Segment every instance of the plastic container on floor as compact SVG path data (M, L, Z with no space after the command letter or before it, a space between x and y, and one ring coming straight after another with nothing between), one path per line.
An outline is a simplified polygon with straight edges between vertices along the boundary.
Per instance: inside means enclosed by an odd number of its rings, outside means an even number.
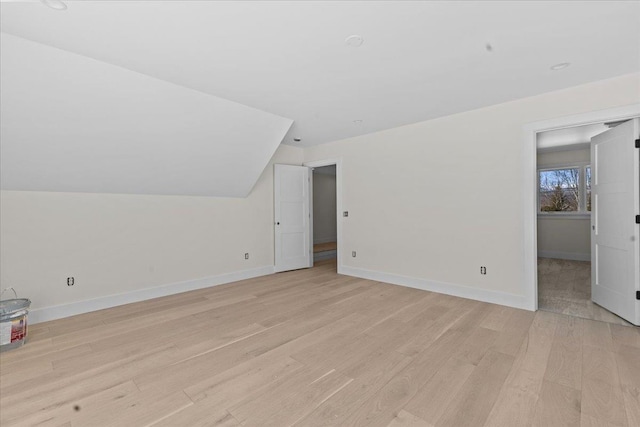
M27 316L31 301L25 298L17 298L17 294L13 288L7 288L0 293L0 298L5 292L9 290L13 291L15 298L6 300L0 300L0 352L2 352L20 347L24 344L27 337Z

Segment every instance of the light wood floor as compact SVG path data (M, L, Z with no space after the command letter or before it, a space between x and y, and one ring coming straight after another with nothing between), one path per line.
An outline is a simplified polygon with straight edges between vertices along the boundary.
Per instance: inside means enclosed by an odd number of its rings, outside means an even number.
M591 301L591 262L566 260L547 258L538 258L538 291L539 309L558 313L567 314L583 318L630 326L628 322L596 304Z
M536 313L338 275L333 263L324 263L312 269L284 273L34 325L30 331L30 341L23 348L0 354L0 425L131 426L293 425L306 426L628 426L640 426L640 329L540 311Z

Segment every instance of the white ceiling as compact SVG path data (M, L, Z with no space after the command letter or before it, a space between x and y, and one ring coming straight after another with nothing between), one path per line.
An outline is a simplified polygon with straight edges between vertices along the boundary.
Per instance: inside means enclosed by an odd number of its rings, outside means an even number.
M37 3L2 3L2 31L82 55L294 120L284 143L293 143L294 136L302 138L301 146L317 144L433 118L602 79L640 71L640 2L590 1L547 2L515 1L444 2L392 1L354 2L340 1L314 2L114 1L67 1L68 10L60 12ZM354 33L365 37L362 47L347 47L344 39ZM551 72L550 65L570 61L571 67Z
M249 193L291 125L291 120L78 55L2 33L1 41L0 82L1 87L0 178L2 189L47 191L244 197Z

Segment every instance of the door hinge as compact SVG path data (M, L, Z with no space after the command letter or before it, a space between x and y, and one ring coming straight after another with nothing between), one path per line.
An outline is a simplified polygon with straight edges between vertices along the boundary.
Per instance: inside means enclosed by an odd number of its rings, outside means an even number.
M635 142L635 148L640 148L640 139L636 139Z
M640 291L636 291L636 299L639 300L640 300Z

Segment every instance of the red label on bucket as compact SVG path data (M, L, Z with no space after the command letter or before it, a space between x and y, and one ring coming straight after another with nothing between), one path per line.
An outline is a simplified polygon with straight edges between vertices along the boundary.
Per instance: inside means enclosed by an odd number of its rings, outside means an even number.
M26 318L24 319L16 320L12 321L11 334L11 342L12 342L24 339L26 337L27 331Z
M7 345L15 342L20 341L25 339L27 335L27 326L26 315L24 317L0 323L0 345Z

